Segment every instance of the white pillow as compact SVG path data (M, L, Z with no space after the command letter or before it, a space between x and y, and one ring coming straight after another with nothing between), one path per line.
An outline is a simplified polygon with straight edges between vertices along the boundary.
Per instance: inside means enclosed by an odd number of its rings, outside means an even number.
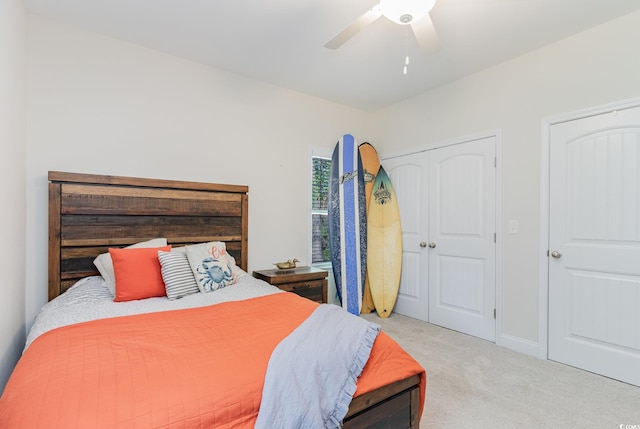
M235 261L226 251L226 246L224 242L208 242L195 245L186 246L187 257L196 281L197 285L201 292L211 292L235 283L237 282L237 276L234 271Z
M105 281L105 284L112 295L115 296L115 275L112 260L109 252L98 255L93 262L96 267ZM144 248L163 247L167 245L167 241L166 238L157 238L148 241L137 243L127 247L128 248Z

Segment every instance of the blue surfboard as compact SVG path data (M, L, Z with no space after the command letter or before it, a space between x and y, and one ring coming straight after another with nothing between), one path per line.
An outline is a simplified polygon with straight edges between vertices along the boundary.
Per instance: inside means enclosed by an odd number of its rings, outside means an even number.
M329 196L329 235L334 277L337 291L342 307L352 314L360 315L366 270L366 253L367 233L365 187L364 174L357 142L351 134L345 134L338 142L333 150Z

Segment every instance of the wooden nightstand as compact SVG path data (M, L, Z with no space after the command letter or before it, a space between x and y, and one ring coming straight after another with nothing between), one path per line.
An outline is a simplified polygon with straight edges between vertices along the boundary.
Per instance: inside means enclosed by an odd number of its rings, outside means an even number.
M327 295L328 273L327 271L305 266L285 271L274 269L253 271L253 276L279 288L286 291L293 292L299 295L318 302L323 303L327 303Z

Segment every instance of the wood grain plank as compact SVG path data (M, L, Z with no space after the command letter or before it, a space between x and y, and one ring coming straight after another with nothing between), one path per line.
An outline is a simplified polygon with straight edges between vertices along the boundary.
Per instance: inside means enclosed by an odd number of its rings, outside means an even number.
M196 228L188 226L177 225L160 227L153 224L149 224L138 227L130 225L120 225L108 226L98 225L85 227L81 226L62 226L61 231L61 240L66 243L91 239L95 237L111 237L113 236L133 239L136 243L140 238L153 237L164 237L168 239L172 238L176 241L181 238L190 237L235 237L238 241L242 236L240 227L231 225L212 225L206 228ZM195 241L193 240L182 240L185 241Z
M53 171L49 171L48 176L49 181L56 182L119 185L143 187L149 187L173 189L187 189L200 190L214 192L248 193L248 186L242 185L219 184L198 182L158 179L153 179L122 176L100 175Z
M159 238L156 236L137 236L135 237L94 238L61 240L62 246L67 247L97 246L116 247L125 247L142 241L146 241L155 238ZM199 236L179 237L166 237L169 244L193 244L212 241L222 241L227 243L235 241L240 242L242 237L239 235L197 235Z
M411 428L418 429L420 424L420 410L421 406L420 397L420 390L417 388L410 390L411 396L410 400L411 412Z
M60 249L61 245L60 238L60 232L61 188L59 184L49 183L49 242L48 253L49 257L48 268L48 296L50 300L56 297L60 292Z
M177 216L182 215L209 216L241 216L241 200L213 198L209 200L198 198L174 198L170 196L159 197L154 195L150 196L91 194L86 195L62 193L62 214L70 214L151 215Z
M248 195L244 194L242 197L242 210L241 214L242 224L242 248L240 262L239 267L245 271L248 271L248 218L249 220L248 211Z
M62 184L62 193L63 197L83 196L104 196L121 197L169 199L182 200L221 201L231 201L240 202L242 198L240 194L224 193L213 193L205 191L156 188L139 188L128 186L109 186L95 185L73 184Z

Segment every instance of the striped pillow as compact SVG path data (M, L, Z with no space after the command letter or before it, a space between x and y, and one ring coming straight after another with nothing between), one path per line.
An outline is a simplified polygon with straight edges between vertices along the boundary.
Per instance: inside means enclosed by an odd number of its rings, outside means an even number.
M190 265L185 252L177 251L168 252L158 251L158 256L161 266L161 271L165 286L168 299L173 300L195 293L200 292Z

